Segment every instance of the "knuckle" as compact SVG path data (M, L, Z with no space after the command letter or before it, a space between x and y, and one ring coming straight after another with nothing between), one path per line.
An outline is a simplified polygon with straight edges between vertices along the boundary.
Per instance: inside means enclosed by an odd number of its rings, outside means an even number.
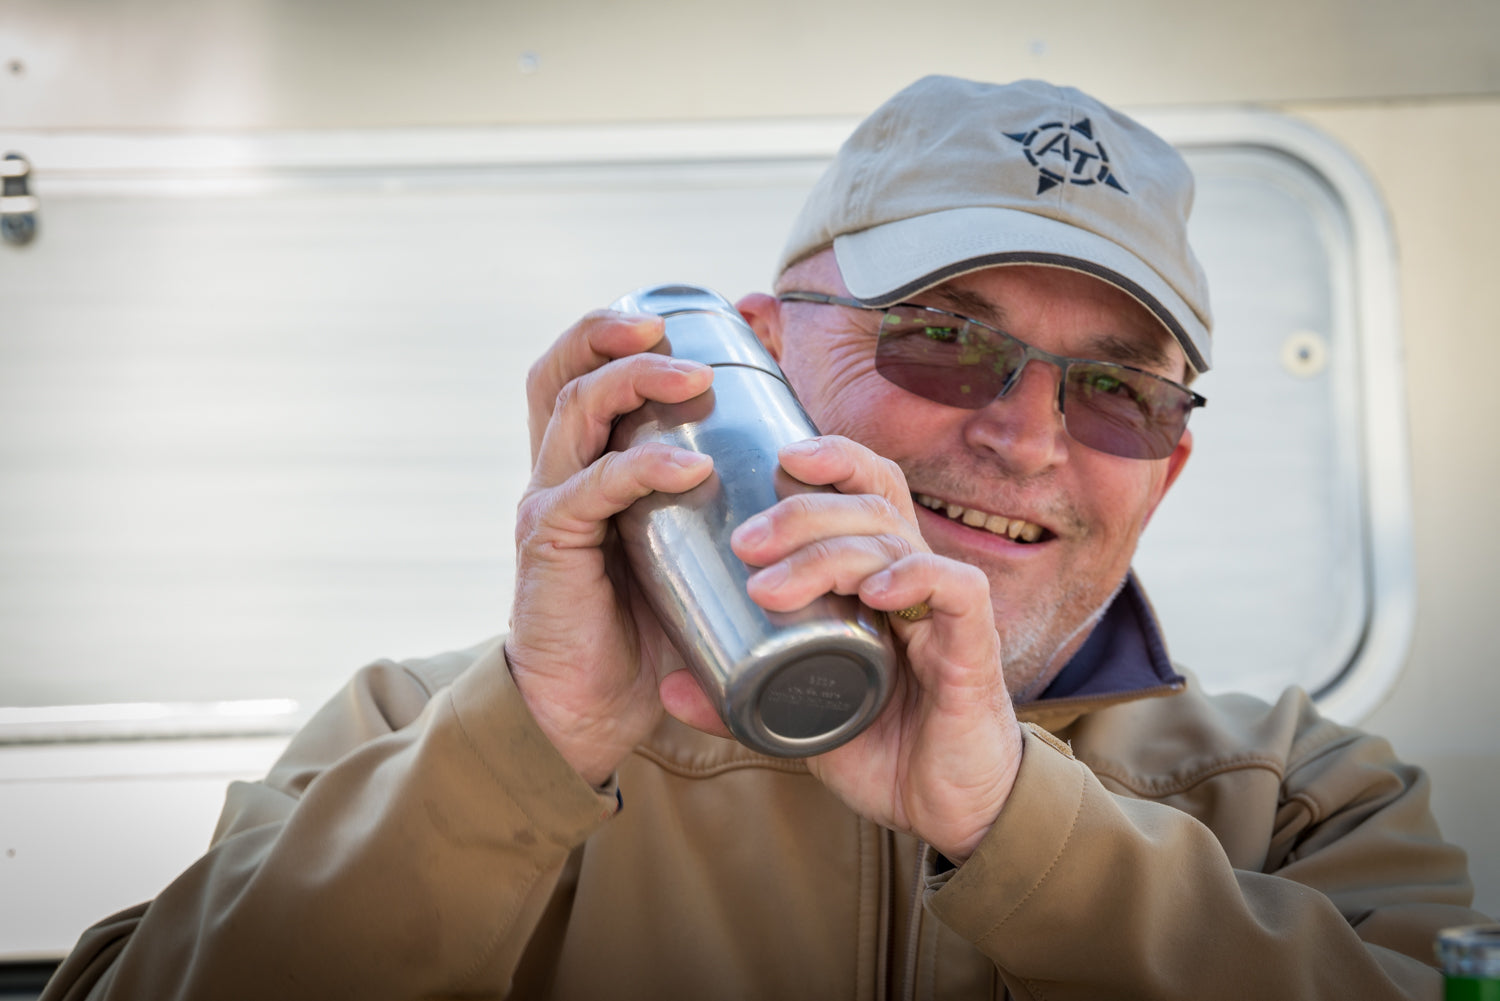
M887 480L894 483L905 484L905 473L898 463L887 457L877 455L877 467Z
M637 353L626 356L611 363L611 367L617 370L626 378L632 381L638 380L644 375L649 374L653 366L660 364L664 356L660 356L649 353Z
M966 592L971 593L988 592L988 579L982 570L969 564L933 555L929 557L933 562L936 575L946 573Z
M538 531L538 527L544 518L548 503L548 492L541 490L530 490L518 504L514 530L514 537L517 545L521 546Z
M898 534L892 534L885 537L885 545L892 554L895 560L904 559L918 554L919 552L908 537Z
M820 564L836 560L840 555L842 547L832 540L823 540L819 539L810 543L804 548L804 552L809 562Z
M581 396L580 379L575 379L566 383L556 391L553 412L556 413L572 409L577 403Z
M890 520L900 516L893 504L886 498L880 495L872 494L857 494L854 499L862 514L877 522Z
M766 513L777 526L802 520L815 512L817 494L800 492L791 495L769 509Z
M596 492L609 506L623 509L650 490L642 485L634 465L647 455L639 449L628 452L607 452L592 465L589 488Z
M575 342L584 347L588 347L591 333L599 329L621 320L623 315L606 308L596 308L585 313L567 329L559 340L557 345L562 345Z
M525 384L529 395L533 394L550 376L552 364L552 350L549 350L533 362L528 369Z
M575 325L575 329L598 325L619 320L624 316L620 312L606 308L598 308L587 311Z

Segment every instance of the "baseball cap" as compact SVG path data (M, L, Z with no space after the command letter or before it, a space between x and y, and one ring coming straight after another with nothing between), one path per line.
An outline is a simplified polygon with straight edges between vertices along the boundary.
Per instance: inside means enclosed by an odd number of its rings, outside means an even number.
M1175 148L1140 124L1078 90L1033 80L994 84L930 75L903 89L857 126L812 190L792 228L777 273L831 244L850 294L868 306L889 306L958 275L1001 264L1041 264L1077 270L1110 282L1140 302L1172 333L1196 373L1208 370L1211 359L1211 317L1206 278L1188 243L1187 224L1194 196L1193 174Z

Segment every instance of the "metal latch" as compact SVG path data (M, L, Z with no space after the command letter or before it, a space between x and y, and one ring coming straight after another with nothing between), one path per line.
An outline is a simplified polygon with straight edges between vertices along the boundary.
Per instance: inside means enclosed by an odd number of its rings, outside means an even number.
M20 153L8 153L0 162L0 214L0 237L7 243L24 246L34 238L37 226L36 214L39 209L39 199L29 191L31 165Z

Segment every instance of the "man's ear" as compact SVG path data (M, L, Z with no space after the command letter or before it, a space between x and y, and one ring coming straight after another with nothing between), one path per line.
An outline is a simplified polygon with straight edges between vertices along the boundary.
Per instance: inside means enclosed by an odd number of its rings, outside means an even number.
M1184 429L1182 436L1174 450L1167 458L1167 471L1158 495L1152 503L1147 515L1148 521L1185 466L1193 448L1193 437L1190 429Z
M779 364L781 360L782 344L782 304L776 297L763 293L750 293L735 303L738 310L756 334L761 343Z

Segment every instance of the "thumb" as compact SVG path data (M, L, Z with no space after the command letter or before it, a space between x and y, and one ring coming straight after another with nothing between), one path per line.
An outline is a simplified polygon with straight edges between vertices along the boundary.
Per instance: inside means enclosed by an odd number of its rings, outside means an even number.
M720 718L713 704L698 682L687 669L679 669L666 675L659 684L659 696L663 707L669 714L688 725L713 735L733 739L731 734Z

